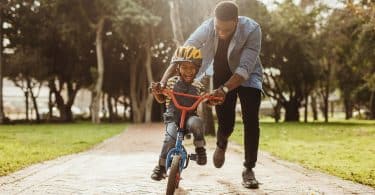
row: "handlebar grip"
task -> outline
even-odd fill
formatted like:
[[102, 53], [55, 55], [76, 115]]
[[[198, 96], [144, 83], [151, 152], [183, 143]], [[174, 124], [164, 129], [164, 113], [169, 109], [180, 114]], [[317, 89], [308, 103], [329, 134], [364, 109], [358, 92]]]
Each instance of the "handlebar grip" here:
[[210, 96], [209, 95], [208, 100], [215, 100], [220, 101], [224, 101], [224, 98], [222, 97]]

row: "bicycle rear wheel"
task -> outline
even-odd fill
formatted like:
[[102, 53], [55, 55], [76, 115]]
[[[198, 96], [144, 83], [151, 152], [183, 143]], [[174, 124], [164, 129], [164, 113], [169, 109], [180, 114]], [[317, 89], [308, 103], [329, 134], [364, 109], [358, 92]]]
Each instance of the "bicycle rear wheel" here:
[[178, 155], [173, 156], [173, 157], [171, 165], [170, 170], [168, 177], [167, 190], [166, 194], [169, 195], [173, 195], [176, 188], [178, 188], [179, 183], [180, 179], [180, 171], [179, 169], [180, 165], [181, 157], [182, 156]]

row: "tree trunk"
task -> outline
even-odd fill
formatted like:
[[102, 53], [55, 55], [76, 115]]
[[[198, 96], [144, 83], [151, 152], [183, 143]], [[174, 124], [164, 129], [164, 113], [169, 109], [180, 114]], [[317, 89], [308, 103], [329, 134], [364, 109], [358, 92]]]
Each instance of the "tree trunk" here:
[[0, 8], [0, 38], [1, 42], [0, 47], [0, 124], [3, 124], [5, 121], [5, 117], [3, 103], [3, 46], [2, 42], [3, 38], [3, 5], [1, 5]]
[[64, 122], [69, 122], [73, 121], [73, 115], [71, 109], [72, 106], [74, 102], [79, 86], [77, 85], [74, 89], [71, 82], [67, 82], [66, 84], [67, 88], [67, 97], [68, 99], [66, 104], [65, 105], [64, 100], [61, 94], [61, 90], [63, 85], [64, 85], [62, 81], [58, 81], [60, 82], [60, 87], [58, 91], [57, 89], [54, 80], [50, 80], [48, 84], [50, 89], [53, 93], [55, 97], [55, 102], [60, 114], [60, 120]]
[[313, 119], [314, 121], [318, 120], [318, 112], [317, 107], [316, 96], [313, 94], [311, 97], [311, 107], [313, 115]]
[[329, 104], [328, 100], [329, 94], [325, 94], [327, 95], [324, 95], [323, 104], [323, 113], [324, 119], [327, 124], [328, 121], [328, 116], [329, 118], [328, 114], [329, 108]]
[[211, 107], [206, 104], [208, 103], [203, 103], [202, 106], [202, 116], [204, 123], [204, 127], [205, 133], [206, 135], [210, 135], [214, 136], [216, 135], [214, 121], [212, 112], [212, 108]]
[[375, 119], [375, 91], [373, 91], [371, 92], [370, 101], [369, 107], [370, 111], [370, 118], [371, 120]]
[[114, 115], [113, 107], [112, 102], [112, 98], [108, 93], [107, 98], [107, 104], [109, 116], [109, 122], [113, 122], [115, 118]]
[[35, 114], [36, 122], [38, 122], [39, 124], [40, 120], [40, 116], [39, 111], [38, 104], [36, 100], [36, 97], [35, 97], [33, 92], [31, 88], [29, 88], [30, 93], [31, 97], [31, 99], [33, 102], [34, 107], [35, 111]]
[[130, 65], [130, 87], [131, 109], [131, 114], [133, 122], [137, 123], [141, 123], [143, 121], [144, 117], [144, 111], [143, 107], [145, 106], [145, 102], [142, 100], [146, 97], [141, 94], [143, 94], [142, 90], [146, 87], [142, 85], [145, 83], [146, 76], [145, 75], [145, 67], [143, 66], [139, 66], [140, 63], [142, 59], [142, 56], [137, 56], [137, 59], [136, 59], [134, 64]]
[[[203, 103], [201, 109], [202, 107], [202, 118], [204, 122], [204, 127], [206, 136], [207, 135], [211, 135], [215, 136], [216, 134], [212, 109], [211, 107], [206, 104], [208, 103]], [[211, 88], [211, 82], [212, 77], [205, 76], [202, 80], [201, 80], [203, 85], [205, 86], [206, 92], [209, 92]]]
[[148, 123], [152, 122], [152, 112], [153, 96], [150, 94], [148, 94], [146, 100], [145, 105], [146, 103], [145, 110], [145, 122]]
[[170, 19], [171, 21], [174, 38], [174, 41], [177, 47], [183, 44], [184, 40], [182, 31], [181, 20], [180, 22], [179, 2], [174, 0], [170, 0], [169, 2], [170, 12]]
[[347, 98], [344, 94], [344, 101], [345, 115], [345, 119], [347, 120], [353, 117], [353, 105], [348, 96]]
[[49, 109], [48, 115], [48, 119], [46, 120], [51, 120], [53, 117], [53, 107], [54, 105], [52, 101], [52, 95], [53, 93], [51, 89], [50, 89], [49, 93], [48, 102], [48, 111]]
[[64, 106], [60, 112], [60, 115], [61, 113], [63, 117], [62, 118], [63, 121], [65, 122], [69, 122], [73, 121], [73, 114], [71, 110], [71, 107], [65, 106]]
[[93, 95], [94, 96], [92, 104], [92, 112], [91, 110], [92, 118], [92, 122], [98, 124], [100, 123], [100, 114], [99, 116], [100, 110], [100, 99], [102, 94], [102, 90], [104, 69], [103, 48], [102, 43], [102, 37], [105, 19], [103, 16], [99, 21], [96, 28], [96, 42], [97, 66], [97, 79], [96, 81], [94, 90]]
[[56, 100], [57, 108], [58, 108], [60, 115], [60, 120], [64, 122], [69, 122], [73, 121], [73, 116], [71, 111], [71, 107], [64, 104], [64, 101], [60, 94], [58, 96], [55, 92]]
[[26, 121], [29, 121], [29, 93], [27, 89], [25, 92], [24, 90], [25, 100], [25, 111]]
[[33, 104], [35, 110], [36, 122], [39, 123], [40, 121], [40, 117], [37, 103], [36, 98], [34, 95], [33, 91], [32, 90], [31, 83], [30, 79], [27, 79], [27, 89], [30, 93]]
[[291, 121], [299, 121], [299, 103], [295, 98], [291, 98], [291, 100], [285, 103], [284, 107], [285, 109], [285, 120], [286, 122]]
[[273, 106], [274, 116], [273, 116], [275, 120], [276, 124], [277, 123], [280, 121], [281, 117], [281, 110], [282, 106], [280, 100], [275, 100], [277, 101], [275, 106]]
[[118, 107], [117, 109], [118, 105], [118, 97], [115, 97], [114, 100], [114, 113], [116, 118], [118, 118], [119, 117], [118, 112]]
[[307, 123], [308, 121], [308, 95], [305, 95], [305, 99], [304, 110], [304, 122]]
[[108, 112], [106, 102], [105, 104], [106, 94], [104, 93], [102, 93], [101, 100], [101, 109], [100, 113], [101, 112], [103, 116], [102, 117], [103, 119], [107, 119], [107, 116]]
[[[153, 81], [153, 77], [151, 64], [152, 56], [150, 48], [151, 44], [151, 41], [149, 40], [146, 41], [145, 49], [146, 59], [144, 63], [145, 68], [147, 73], [147, 81], [146, 86], [143, 86], [147, 89], [146, 90], [148, 89], [148, 85], [147, 83], [151, 83]], [[152, 121], [152, 106], [154, 99], [152, 94], [147, 92], [146, 95], [147, 96], [145, 104], [145, 122], [148, 123]]]

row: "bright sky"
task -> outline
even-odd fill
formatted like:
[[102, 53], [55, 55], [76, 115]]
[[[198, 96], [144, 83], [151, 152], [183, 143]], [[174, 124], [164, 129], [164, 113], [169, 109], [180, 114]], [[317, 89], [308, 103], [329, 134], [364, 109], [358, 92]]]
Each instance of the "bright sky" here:
[[[258, 0], [264, 3], [267, 7], [270, 10], [276, 9], [274, 8], [276, 7], [274, 3], [275, 1], [278, 2], [283, 2], [283, 0]], [[342, 3], [339, 3], [338, 0], [315, 0], [318, 1], [323, 2], [329, 6], [330, 7], [338, 7], [342, 6]], [[297, 3], [298, 3], [301, 1], [299, 0], [293, 0]]]

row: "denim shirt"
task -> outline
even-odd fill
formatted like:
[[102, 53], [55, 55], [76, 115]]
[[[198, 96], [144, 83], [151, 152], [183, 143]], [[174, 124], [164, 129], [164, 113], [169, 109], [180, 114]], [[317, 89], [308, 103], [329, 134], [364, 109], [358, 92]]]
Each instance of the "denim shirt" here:
[[[262, 84], [263, 68], [259, 56], [261, 45], [261, 30], [259, 24], [247, 17], [239, 16], [237, 27], [229, 46], [227, 55], [229, 67], [232, 73], [236, 73], [244, 78], [245, 80], [241, 85], [245, 87], [253, 87], [262, 90]], [[214, 18], [210, 18], [201, 24], [190, 36], [184, 44], [185, 45], [191, 45], [201, 49], [203, 60], [202, 66], [196, 78], [201, 78], [205, 75], [213, 75], [213, 62], [218, 43], [218, 37], [215, 31], [214, 22]]]

